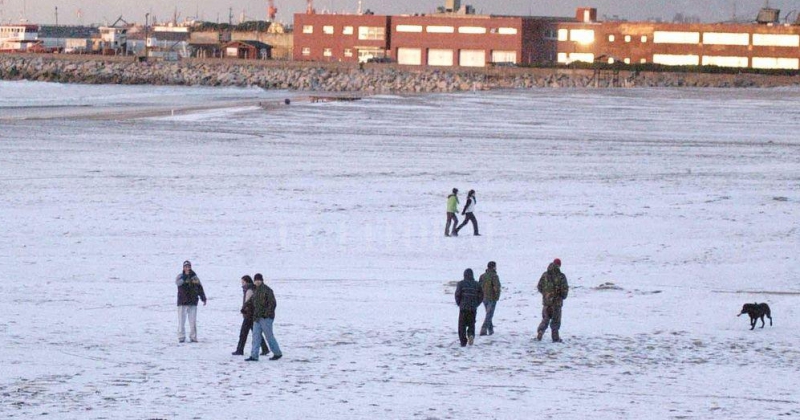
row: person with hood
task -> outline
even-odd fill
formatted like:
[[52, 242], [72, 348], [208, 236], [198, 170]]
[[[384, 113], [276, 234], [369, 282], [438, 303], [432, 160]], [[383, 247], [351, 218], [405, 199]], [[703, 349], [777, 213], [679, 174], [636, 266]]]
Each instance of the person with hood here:
[[[249, 275], [245, 275], [241, 279], [243, 294], [243, 303], [240, 311], [243, 316], [243, 321], [241, 326], [239, 339], [236, 350], [232, 355], [244, 355], [243, 351], [246, 343], [247, 337], [253, 328], [253, 313], [252, 306], [248, 305], [248, 303], [252, 298], [255, 287], [252, 279]], [[261, 356], [270, 353], [266, 343], [266, 339], [264, 336], [261, 346]]]
[[493, 318], [497, 302], [499, 301], [501, 290], [501, 285], [496, 270], [496, 262], [490, 261], [487, 266], [486, 272], [480, 276], [479, 285], [483, 292], [483, 302], [486, 313], [484, 322], [481, 327], [480, 336], [492, 335], [494, 331]]
[[[445, 231], [445, 236], [457, 236], [456, 227], [458, 224], [458, 220], [456, 215], [458, 212], [458, 206], [459, 202], [458, 197], [458, 191], [457, 187], [452, 189], [452, 194], [449, 195], [447, 199], [447, 205], [446, 209], [447, 215], [447, 221]], [[450, 231], [451, 221], [453, 227]]]
[[561, 322], [563, 301], [568, 297], [569, 288], [566, 276], [560, 271], [561, 263], [560, 259], [556, 258], [548, 267], [546, 272], [542, 274], [537, 286], [538, 291], [542, 294], [543, 299], [542, 320], [537, 329], [537, 333], [536, 340], [540, 341], [549, 325], [553, 342], [562, 342], [559, 333]]
[[458, 333], [461, 346], [473, 345], [474, 341], [476, 317], [477, 308], [479, 307], [483, 299], [483, 293], [474, 278], [473, 270], [468, 268], [464, 272], [463, 280], [458, 282], [455, 293], [455, 300], [460, 309], [458, 324]]
[[190, 330], [189, 338], [192, 343], [197, 342], [197, 334], [196, 323], [198, 299], [202, 300], [205, 306], [207, 301], [202, 284], [196, 274], [192, 269], [191, 262], [187, 260], [183, 264], [183, 271], [177, 276], [175, 281], [178, 292], [177, 297], [179, 328], [178, 329], [178, 339], [181, 344], [186, 341], [185, 326], [187, 316], [189, 320]]
[[262, 332], [264, 332], [270, 348], [272, 349], [273, 355], [269, 360], [277, 360], [282, 357], [282, 353], [277, 341], [274, 336], [273, 331], [273, 325], [277, 303], [273, 291], [264, 282], [262, 274], [256, 273], [254, 276], [255, 287], [253, 296], [249, 303], [253, 308], [253, 336], [251, 354], [245, 361], [259, 361], [259, 355], [258, 351], [262, 340]]
[[473, 213], [476, 205], [475, 190], [469, 190], [466, 203], [461, 214], [465, 216], [464, 220], [455, 230], [456, 237], [461, 228], [463, 228], [467, 223], [471, 221], [473, 225], [473, 232], [474, 236], [480, 236], [478, 229], [478, 224], [476, 219]]

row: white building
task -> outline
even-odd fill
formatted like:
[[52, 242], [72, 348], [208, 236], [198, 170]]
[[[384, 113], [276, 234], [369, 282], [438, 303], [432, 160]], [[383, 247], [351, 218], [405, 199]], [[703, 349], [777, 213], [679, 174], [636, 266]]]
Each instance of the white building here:
[[38, 36], [39, 25], [25, 24], [10, 24], [6, 25], [0, 25], [0, 52], [18, 52], [27, 51], [30, 47], [39, 43]]

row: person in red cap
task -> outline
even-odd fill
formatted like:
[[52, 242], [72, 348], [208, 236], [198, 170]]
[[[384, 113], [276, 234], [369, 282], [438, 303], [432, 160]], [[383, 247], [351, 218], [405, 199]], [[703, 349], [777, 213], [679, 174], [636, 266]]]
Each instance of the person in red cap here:
[[561, 260], [557, 258], [549, 265], [547, 271], [542, 274], [537, 286], [538, 291], [542, 294], [543, 298], [542, 320], [537, 329], [537, 333], [536, 340], [540, 341], [546, 329], [550, 327], [553, 342], [562, 342], [559, 332], [561, 321], [563, 301], [567, 298], [569, 289], [568, 283], [566, 277], [560, 270], [561, 264]]

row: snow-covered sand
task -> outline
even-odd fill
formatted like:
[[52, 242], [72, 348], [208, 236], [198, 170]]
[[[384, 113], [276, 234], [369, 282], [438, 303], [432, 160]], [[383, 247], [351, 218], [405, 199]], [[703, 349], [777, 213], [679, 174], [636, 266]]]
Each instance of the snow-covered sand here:
[[[290, 107], [219, 109], [162, 118], [64, 119], [76, 108], [159, 109], [192, 101], [280, 101], [290, 93], [229, 89], [68, 86], [0, 81], [0, 337], [0, 418], [417, 418], [422, 419], [505, 418], [792, 418], [800, 416], [800, 286], [800, 136], [800, 89], [742, 90], [547, 90], [402, 97], [380, 96], [349, 103], [293, 103]], [[241, 275], [262, 272], [279, 300], [274, 330], [285, 355], [281, 361], [249, 363], [231, 355], [238, 337]], [[488, 261], [495, 259], [504, 290], [495, 315], [496, 335], [478, 338], [474, 347], [460, 348], [455, 330], [458, 313], [451, 294], [465, 267], [482, 274]], [[564, 307], [563, 344], [533, 341], [542, 303], [534, 286], [548, 262], [559, 256], [572, 288]], [[174, 278], [186, 258], [192, 261], [210, 299], [199, 311], [199, 344], [177, 344]], [[446, 195], [452, 187], [477, 190], [477, 216], [483, 236], [473, 237], [468, 226], [457, 239], [443, 237]], [[747, 317], [735, 317], [744, 302], [769, 302], [775, 325], [750, 331]], [[29, 120], [39, 107], [49, 110], [44, 120]], [[619, 289], [597, 288], [612, 281]]]

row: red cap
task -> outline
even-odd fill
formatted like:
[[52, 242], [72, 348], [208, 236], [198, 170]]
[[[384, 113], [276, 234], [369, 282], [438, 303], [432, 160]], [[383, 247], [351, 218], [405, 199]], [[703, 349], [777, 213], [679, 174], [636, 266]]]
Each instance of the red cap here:
[[553, 263], [559, 267], [561, 266], [561, 260], [559, 258], [555, 258], [557, 259], [554, 259]]

